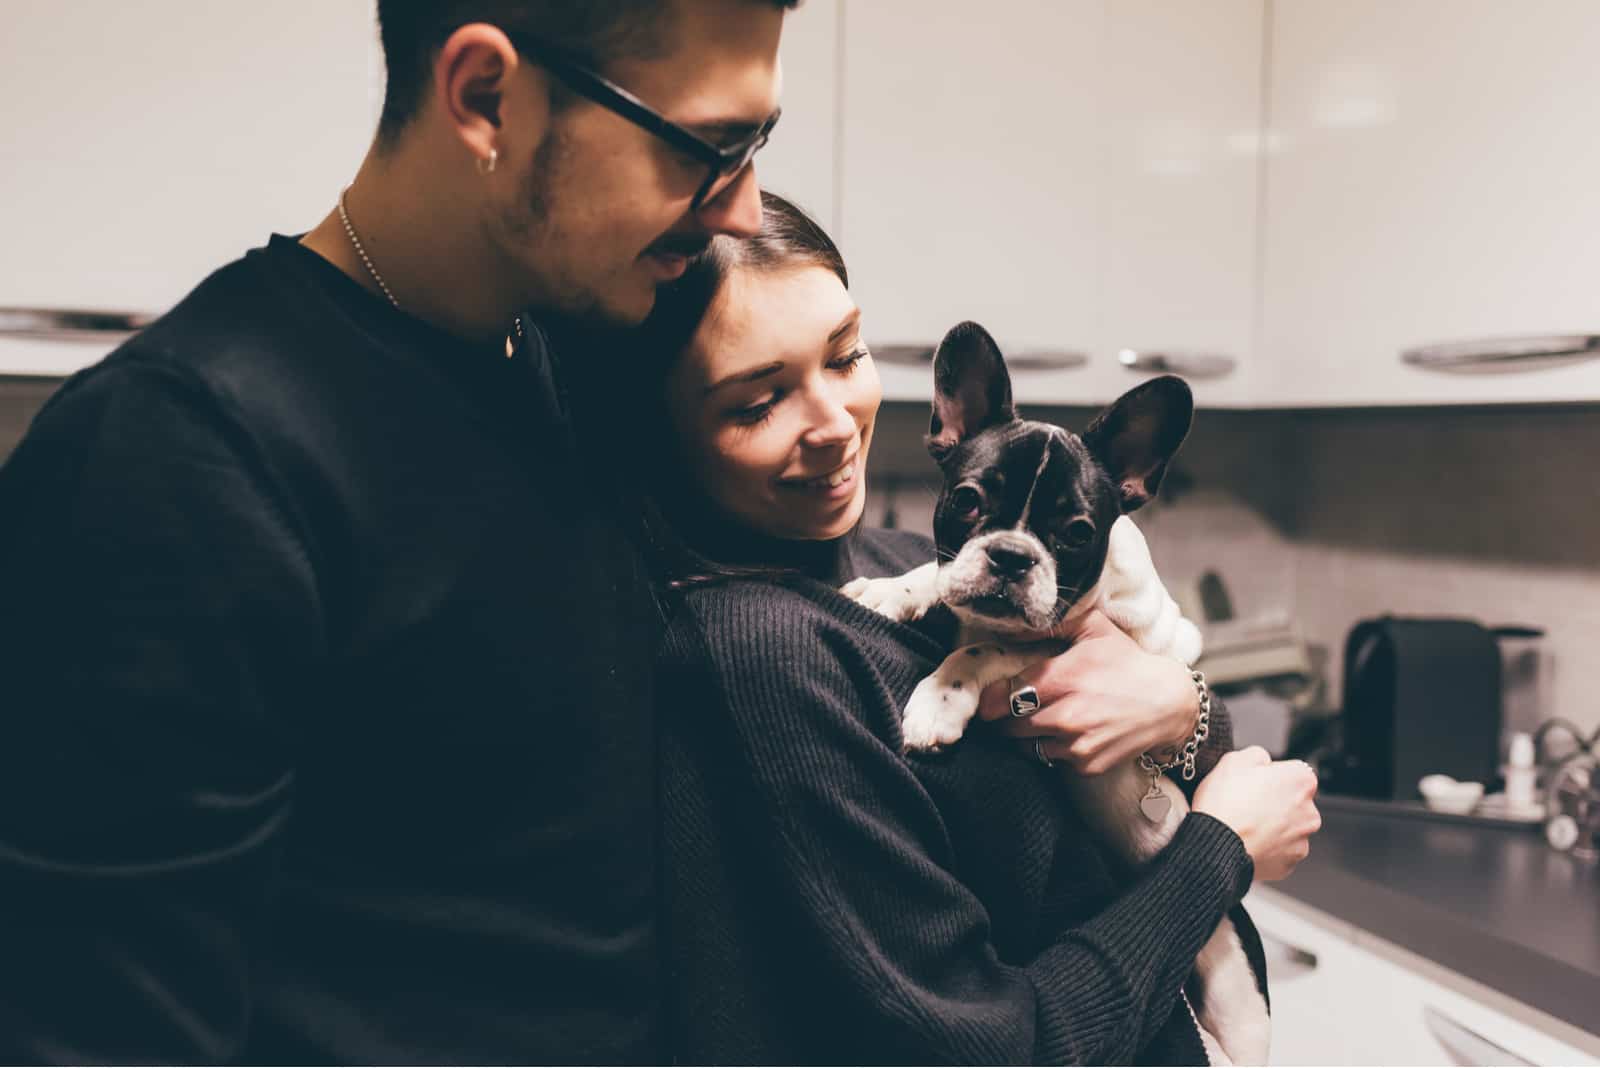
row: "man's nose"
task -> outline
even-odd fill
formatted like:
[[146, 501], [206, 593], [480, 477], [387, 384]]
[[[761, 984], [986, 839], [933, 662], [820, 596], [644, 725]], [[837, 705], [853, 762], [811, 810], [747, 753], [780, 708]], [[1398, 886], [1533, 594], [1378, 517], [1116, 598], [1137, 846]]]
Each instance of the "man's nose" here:
[[724, 234], [739, 238], [753, 237], [758, 233], [762, 222], [762, 209], [759, 183], [756, 177], [754, 164], [751, 163], [724, 189], [701, 206], [697, 214], [702, 225], [713, 233]]

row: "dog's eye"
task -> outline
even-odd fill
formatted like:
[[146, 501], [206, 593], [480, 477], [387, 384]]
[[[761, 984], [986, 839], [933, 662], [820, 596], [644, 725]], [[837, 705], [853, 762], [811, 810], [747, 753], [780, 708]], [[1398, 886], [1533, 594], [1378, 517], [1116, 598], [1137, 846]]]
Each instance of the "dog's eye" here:
[[964, 519], [970, 519], [976, 516], [982, 506], [983, 498], [981, 490], [972, 484], [965, 484], [957, 487], [952, 493], [950, 501], [952, 509], [957, 516]]
[[1091, 521], [1083, 518], [1075, 518], [1061, 532], [1059, 536], [1062, 542], [1069, 547], [1075, 549], [1080, 549], [1091, 543], [1095, 534], [1095, 526]]

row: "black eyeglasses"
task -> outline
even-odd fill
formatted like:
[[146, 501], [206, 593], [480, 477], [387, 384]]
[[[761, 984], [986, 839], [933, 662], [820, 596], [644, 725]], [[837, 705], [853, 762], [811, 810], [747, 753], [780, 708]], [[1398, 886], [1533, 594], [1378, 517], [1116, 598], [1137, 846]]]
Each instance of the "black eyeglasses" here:
[[573, 90], [664, 140], [675, 148], [708, 167], [709, 172], [691, 203], [691, 210], [696, 211], [732, 184], [768, 140], [781, 115], [781, 108], [776, 110], [748, 135], [731, 145], [723, 146], [712, 144], [684, 127], [667, 119], [626, 90], [584, 66], [568, 53], [533, 36], [507, 31], [507, 38], [521, 51], [553, 73]]

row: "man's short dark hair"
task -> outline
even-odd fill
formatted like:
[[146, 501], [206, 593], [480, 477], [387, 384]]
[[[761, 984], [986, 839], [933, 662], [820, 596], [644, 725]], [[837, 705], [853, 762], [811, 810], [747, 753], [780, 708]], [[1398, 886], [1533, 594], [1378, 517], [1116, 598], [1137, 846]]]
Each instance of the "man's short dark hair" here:
[[[377, 0], [377, 15], [387, 71], [386, 94], [378, 131], [380, 144], [392, 145], [405, 126], [417, 115], [432, 77], [433, 59], [446, 40], [460, 27], [477, 21], [534, 33], [550, 43], [561, 46], [597, 70], [624, 58], [649, 58], [660, 53], [668, 38], [663, 25], [675, 0]], [[787, 10], [796, 7], [800, 0], [761, 0]]]

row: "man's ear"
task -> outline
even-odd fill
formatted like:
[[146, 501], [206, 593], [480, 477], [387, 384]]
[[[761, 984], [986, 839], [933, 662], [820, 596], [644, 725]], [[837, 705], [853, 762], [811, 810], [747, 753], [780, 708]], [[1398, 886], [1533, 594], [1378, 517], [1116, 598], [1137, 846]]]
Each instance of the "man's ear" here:
[[[503, 31], [488, 23], [476, 22], [459, 26], [446, 40], [434, 58], [431, 91], [453, 133], [466, 149], [463, 162], [477, 161], [480, 167], [485, 166], [493, 153], [503, 153], [507, 147], [500, 140], [507, 117], [504, 112], [511, 102], [506, 93], [513, 74], [524, 66], [524, 62]], [[541, 93], [531, 101], [517, 98], [517, 139], [537, 144], [550, 117], [548, 102]], [[547, 80], [546, 72], [534, 65], [531, 77]]]
[[967, 321], [954, 326], [940, 343], [934, 358], [934, 390], [933, 409], [926, 444], [934, 458], [942, 462], [958, 444], [984, 429], [1015, 419], [1010, 380], [1001, 352], [991, 336], [978, 323]]
[[1120, 489], [1122, 512], [1133, 512], [1155, 496], [1171, 460], [1188, 433], [1193, 418], [1193, 400], [1191, 388], [1179, 377], [1168, 375], [1149, 380], [1126, 393], [1096, 418], [1081, 437], [1084, 443]]

